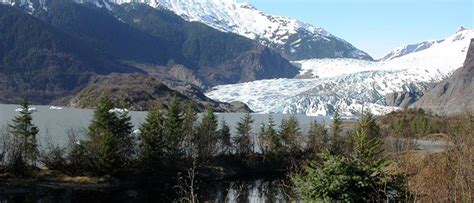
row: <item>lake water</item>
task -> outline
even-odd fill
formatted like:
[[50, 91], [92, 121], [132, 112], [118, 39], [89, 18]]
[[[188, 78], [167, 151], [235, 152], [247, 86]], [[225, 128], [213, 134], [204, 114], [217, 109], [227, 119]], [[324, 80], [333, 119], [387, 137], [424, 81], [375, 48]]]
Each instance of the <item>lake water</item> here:
[[[67, 131], [69, 130], [82, 131], [86, 129], [90, 123], [93, 114], [93, 110], [88, 109], [68, 108], [64, 107], [61, 109], [50, 109], [50, 106], [33, 105], [29, 107], [36, 108], [36, 112], [33, 113], [33, 123], [40, 128], [40, 132], [38, 139], [41, 145], [47, 143], [51, 143], [61, 145], [66, 144], [68, 140]], [[15, 109], [19, 108], [19, 105], [0, 104], [0, 127], [4, 128], [6, 126], [11, 123], [13, 118], [19, 114]], [[320, 123], [330, 123], [330, 117], [314, 117], [302, 115], [296, 115], [303, 131], [307, 130], [311, 122], [316, 121]], [[232, 131], [235, 131], [235, 125], [240, 120], [243, 115], [242, 113], [217, 113], [219, 121], [224, 120], [231, 126]], [[132, 122], [136, 130], [144, 121], [148, 112], [131, 111], [129, 114], [132, 118]], [[261, 123], [268, 123], [269, 114], [252, 114], [254, 122], [253, 125], [253, 130], [255, 133], [259, 131]], [[271, 114], [277, 125], [280, 123], [282, 119], [286, 119], [291, 115], [279, 114]], [[79, 136], [83, 136], [85, 133], [79, 133]]]
[[[188, 202], [179, 200], [185, 200], [186, 196], [182, 197], [177, 197], [174, 192], [164, 191], [162, 187], [149, 187], [122, 189], [102, 190], [68, 189], [29, 188], [28, 187], [20, 188], [16, 188], [15, 191], [2, 191], [0, 186], [0, 202], [41, 202], [45, 203], [54, 202], [62, 203], [73, 202], [86, 202], [90, 203], [97, 202]], [[199, 202], [214, 202], [218, 203], [222, 202], [253, 203], [278, 202], [280, 203], [293, 202], [297, 198], [293, 191], [286, 186], [285, 182], [280, 179], [259, 179], [257, 180], [233, 181], [218, 181], [201, 184], [198, 190], [195, 191]]]
[[[62, 189], [51, 189], [40, 187], [15, 188], [14, 191], [8, 192], [8, 188], [0, 188], [0, 202], [22, 202], [26, 201], [41, 202], [107, 202], [111, 201], [116, 202], [171, 202], [173, 197], [162, 191], [164, 188], [138, 188], [102, 191], [92, 190]], [[280, 182], [279, 178], [267, 180], [259, 179], [255, 180], [219, 181], [211, 182], [203, 184], [198, 193], [200, 201], [206, 202], [288, 202], [289, 196]], [[68, 141], [67, 130], [72, 130], [82, 132], [78, 134], [83, 138], [85, 130], [89, 125], [93, 115], [93, 110], [61, 107], [63, 109], [50, 108], [50, 106], [31, 105], [37, 110], [32, 115], [34, 124], [39, 127], [40, 131], [38, 138], [40, 146], [51, 143], [64, 146]], [[0, 127], [4, 129], [19, 113], [15, 111], [20, 105], [14, 105], [0, 104]], [[330, 121], [330, 117], [313, 117], [302, 115], [295, 115], [300, 123], [302, 131], [306, 131], [311, 123], [315, 121], [328, 124]], [[244, 114], [240, 113], [217, 113], [219, 121], [224, 120], [231, 126], [231, 130], [235, 132], [235, 126]], [[255, 133], [259, 131], [261, 123], [267, 123], [270, 116], [269, 114], [252, 114], [254, 122], [253, 129]], [[132, 122], [136, 129], [144, 122], [147, 112], [130, 111], [129, 114], [132, 118]], [[271, 114], [276, 124], [280, 123], [282, 119], [286, 119], [291, 115], [275, 114]]]

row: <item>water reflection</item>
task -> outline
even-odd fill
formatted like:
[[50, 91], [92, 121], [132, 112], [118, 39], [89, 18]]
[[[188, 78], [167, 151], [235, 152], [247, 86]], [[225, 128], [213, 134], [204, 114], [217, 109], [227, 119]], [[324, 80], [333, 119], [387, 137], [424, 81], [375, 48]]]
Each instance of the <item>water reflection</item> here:
[[[127, 189], [107, 190], [90, 190], [68, 189], [55, 189], [36, 187], [38, 188], [18, 188], [6, 190], [0, 186], [0, 202], [10, 203], [11, 202], [45, 202], [43, 203], [56, 202], [66, 203], [71, 202], [85, 202], [89, 203], [98, 202], [178, 202], [181, 198], [176, 195], [177, 191], [167, 190], [162, 187], [154, 187]], [[288, 202], [295, 199], [295, 196], [290, 189], [286, 186], [285, 181], [280, 179], [268, 180], [257, 180], [215, 181], [200, 184], [198, 195], [199, 202], [234, 202], [243, 203]]]
[[203, 202], [207, 201], [212, 202], [232, 202], [253, 203], [276, 202], [290, 202], [290, 200], [295, 199], [295, 196], [289, 187], [285, 183], [286, 181], [280, 179], [272, 180], [266, 180], [258, 179], [260, 180], [248, 181], [222, 181], [208, 184], [200, 194], [200, 200]]

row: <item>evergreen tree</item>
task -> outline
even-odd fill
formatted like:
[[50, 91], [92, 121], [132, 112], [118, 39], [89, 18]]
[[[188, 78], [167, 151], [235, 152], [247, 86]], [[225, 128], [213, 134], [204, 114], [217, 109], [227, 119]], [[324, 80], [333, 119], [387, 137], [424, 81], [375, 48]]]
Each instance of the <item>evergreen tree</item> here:
[[113, 111], [113, 105], [111, 101], [104, 97], [99, 103], [97, 108], [94, 113], [93, 119], [89, 127], [88, 132], [89, 143], [87, 143], [91, 158], [94, 161], [97, 172], [102, 173], [111, 174], [123, 168], [131, 161], [133, 154], [133, 137], [132, 133], [133, 127], [131, 123], [131, 119], [127, 111], [119, 112]]
[[318, 153], [325, 149], [327, 149], [329, 140], [328, 129], [322, 124], [320, 124], [315, 121], [310, 125], [310, 129], [308, 132], [308, 139], [309, 137], [308, 145], [308, 150], [314, 154], [314, 153]]
[[195, 105], [193, 102], [189, 102], [185, 107], [183, 125], [183, 130], [184, 142], [182, 147], [188, 156], [192, 156], [193, 152], [192, 153], [193, 145], [193, 138], [195, 137], [196, 131], [195, 127], [195, 123], [197, 119], [197, 114], [195, 109]]
[[132, 160], [135, 153], [134, 147], [135, 145], [135, 138], [133, 134], [133, 125], [131, 121], [131, 117], [128, 113], [128, 110], [124, 109], [124, 111], [114, 112], [117, 117], [117, 121], [114, 133], [114, 135], [118, 140], [118, 152], [120, 156], [122, 164], [129, 164]]
[[219, 139], [217, 130], [218, 126], [216, 115], [215, 115], [211, 106], [208, 107], [204, 116], [202, 119], [197, 131], [197, 136], [195, 140], [198, 156], [202, 161], [207, 160], [216, 154], [217, 146]]
[[250, 113], [246, 113], [242, 119], [238, 122], [236, 128], [237, 132], [236, 139], [236, 149], [238, 154], [246, 156], [252, 154], [254, 145], [255, 144], [251, 141], [253, 140], [252, 133], [252, 127], [253, 121], [252, 117]]
[[19, 175], [26, 175], [27, 169], [30, 166], [35, 166], [37, 159], [39, 153], [37, 147], [37, 141], [36, 137], [39, 132], [38, 128], [32, 123], [32, 112], [30, 112], [28, 103], [25, 99], [21, 104], [21, 111], [19, 111], [20, 115], [15, 117], [13, 120], [13, 124], [9, 125], [9, 132], [13, 138], [13, 143], [12, 150], [9, 155], [8, 165], [7, 169], [14, 174]]
[[167, 152], [172, 159], [180, 159], [183, 153], [182, 146], [184, 142], [185, 136], [184, 138], [183, 128], [184, 114], [180, 105], [176, 97], [173, 97], [168, 104], [165, 126], [165, 132], [167, 143]]
[[353, 136], [354, 145], [353, 150], [353, 157], [362, 164], [374, 168], [372, 167], [378, 168], [385, 167], [386, 161], [387, 161], [385, 157], [381, 156], [383, 149], [382, 142], [378, 125], [376, 123], [374, 116], [369, 112], [364, 112], [358, 123], [358, 126]]
[[430, 124], [429, 120], [425, 114], [423, 112], [422, 114], [418, 113], [416, 115], [411, 122], [411, 127], [413, 130], [415, 136], [418, 137], [423, 137], [430, 133]]
[[164, 121], [163, 108], [160, 104], [156, 104], [148, 113], [144, 123], [141, 125], [140, 130], [140, 157], [145, 166], [151, 169], [156, 169], [160, 165], [164, 158], [164, 149], [166, 145], [164, 136]]
[[219, 130], [219, 135], [221, 142], [221, 153], [225, 154], [227, 155], [232, 153], [232, 148], [233, 146], [232, 139], [229, 125], [224, 121], [226, 120], [222, 120], [220, 129]]
[[[293, 175], [292, 179], [295, 184], [302, 194], [302, 198], [308, 201], [333, 201], [356, 202], [374, 202], [390, 200], [396, 201], [399, 198], [408, 197], [403, 195], [405, 191], [403, 176], [389, 174], [387, 169], [388, 165], [387, 159], [382, 155], [383, 149], [378, 127], [371, 113], [364, 112], [360, 120], [354, 135], [354, 146], [351, 157], [346, 157], [339, 155], [326, 152], [321, 154], [322, 162], [317, 162], [313, 161], [304, 167], [304, 173], [299, 175]], [[387, 194], [389, 190], [393, 195]]]
[[272, 153], [274, 154], [278, 153], [281, 149], [282, 145], [283, 142], [276, 129], [275, 128], [276, 125], [274, 120], [272, 116], [270, 115], [268, 119], [268, 124], [261, 123], [261, 129], [259, 134], [260, 146], [261, 149], [264, 154]]
[[285, 152], [290, 153], [296, 153], [300, 151], [300, 146], [298, 143], [299, 140], [300, 142], [301, 134], [299, 126], [299, 122], [295, 116], [290, 116], [288, 120], [283, 119], [281, 122], [280, 128], [280, 132], [279, 133], [281, 137], [284, 144]]
[[332, 134], [331, 140], [331, 144], [330, 151], [334, 154], [342, 154], [344, 149], [344, 142], [341, 136], [342, 130], [342, 120], [339, 111], [339, 109], [337, 108], [334, 113], [333, 118], [333, 122], [331, 126]]

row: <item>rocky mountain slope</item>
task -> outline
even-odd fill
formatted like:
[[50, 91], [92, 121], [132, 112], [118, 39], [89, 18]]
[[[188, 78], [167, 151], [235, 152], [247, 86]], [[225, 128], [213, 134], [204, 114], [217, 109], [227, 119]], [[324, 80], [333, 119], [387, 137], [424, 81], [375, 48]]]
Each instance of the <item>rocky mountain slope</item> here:
[[186, 85], [176, 86], [172, 89], [166, 85], [151, 77], [140, 74], [113, 74], [105, 76], [94, 76], [86, 87], [77, 94], [71, 101], [68, 106], [84, 108], [95, 108], [102, 97], [109, 97], [114, 103], [119, 104], [131, 110], [135, 110], [140, 111], [149, 109], [158, 102], [165, 104], [173, 97], [184, 103], [192, 101], [195, 103], [197, 110], [204, 111], [208, 106], [212, 106], [216, 112], [251, 112], [249, 108], [244, 104], [235, 103], [231, 104], [229, 103], [217, 102], [208, 98], [197, 88], [193, 88], [192, 85]]
[[[168, 80], [184, 80], [204, 86], [242, 82], [270, 78], [293, 77], [299, 71], [276, 52], [249, 39], [235, 34], [221, 32], [200, 23], [186, 21], [168, 10], [153, 8], [144, 4], [118, 6], [114, 11], [88, 4], [78, 4], [68, 0], [59, 0], [55, 1], [42, 1], [41, 7], [21, 8], [21, 5], [28, 5], [29, 0], [14, 6], [0, 5], [0, 40], [2, 47], [0, 51], [0, 78], [5, 79], [0, 82], [1, 103], [15, 103], [25, 96], [34, 104], [63, 103], [84, 87], [93, 75], [107, 75], [113, 73], [141, 73]], [[31, 15], [25, 13], [24, 9], [29, 10]], [[40, 1], [32, 1], [35, 6]]]
[[[298, 60], [316, 58], [341, 58], [372, 59], [369, 55], [355, 47], [346, 41], [331, 34], [322, 28], [285, 17], [269, 15], [257, 9], [249, 3], [241, 3], [234, 0], [127, 0], [73, 0], [79, 3], [90, 3], [101, 8], [106, 8], [113, 11], [116, 4], [122, 5], [130, 3], [142, 3], [155, 8], [165, 8], [170, 10], [189, 21], [201, 22], [220, 31], [234, 33], [257, 41], [266, 46], [273, 48], [283, 55], [287, 60]], [[37, 12], [40, 10], [48, 10], [51, 0], [5, 0], [6, 3], [13, 4], [23, 7], [31, 12]]]
[[331, 115], [337, 107], [344, 115], [349, 116], [358, 115], [363, 107], [367, 108], [376, 114], [386, 113], [400, 107], [407, 107], [432, 88], [438, 82], [448, 77], [463, 64], [469, 44], [474, 36], [474, 30], [466, 29], [457, 32], [429, 48], [392, 59], [377, 62], [352, 59], [317, 59], [298, 61], [294, 63], [301, 68], [298, 78], [305, 79], [288, 79], [264, 80], [239, 84], [218, 86], [206, 94], [211, 98], [226, 102], [239, 101], [246, 103], [253, 110], [257, 112], [274, 113], [295, 113], [311, 115]]
[[474, 39], [472, 39], [470, 45], [463, 67], [459, 69], [450, 77], [444, 80], [438, 84], [413, 105], [412, 107], [428, 109], [436, 113], [451, 115], [452, 114], [461, 114], [469, 111], [474, 112]]

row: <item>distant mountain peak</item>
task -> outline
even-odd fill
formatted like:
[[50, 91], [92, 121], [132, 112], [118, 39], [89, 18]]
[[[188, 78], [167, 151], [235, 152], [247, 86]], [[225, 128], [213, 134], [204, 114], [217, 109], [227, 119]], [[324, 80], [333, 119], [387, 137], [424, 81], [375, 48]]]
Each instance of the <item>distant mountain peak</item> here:
[[447, 40], [453, 43], [453, 42], [461, 40], [464, 40], [465, 37], [467, 37], [471, 36], [474, 31], [473, 29], [470, 29], [463, 26], [459, 26], [461, 27], [451, 36], [445, 39], [437, 40], [431, 40], [418, 43], [414, 44], [407, 45], [400, 47], [396, 48], [392, 50], [382, 58], [380, 60], [382, 61], [391, 60], [399, 57], [418, 52], [425, 50], [444, 42]]
[[[270, 15], [258, 10], [251, 4], [247, 2], [240, 2], [236, 0], [70, 0], [79, 3], [90, 3], [98, 7], [103, 8], [112, 9], [111, 4], [142, 3], [150, 6], [154, 8], [162, 7], [172, 11], [186, 20], [200, 22], [221, 31], [234, 33], [257, 41], [264, 45], [272, 48], [276, 50], [284, 57], [289, 60], [298, 60], [316, 58], [351, 58], [373, 60], [368, 54], [358, 49], [348, 42], [331, 34], [322, 28], [293, 19], [281, 16]], [[32, 13], [39, 8], [44, 8], [44, 5], [53, 0], [4, 0], [5, 3], [20, 6]]]
[[418, 101], [412, 106], [418, 108], [423, 108], [428, 109], [436, 113], [452, 115], [450, 114], [462, 114], [467, 112], [465, 111], [474, 111], [474, 80], [474, 39], [471, 39], [470, 45], [468, 49], [464, 65], [453, 73], [450, 77], [445, 79], [438, 84]]
[[470, 29], [463, 26], [460, 26], [456, 32], [457, 33], [464, 31]]

